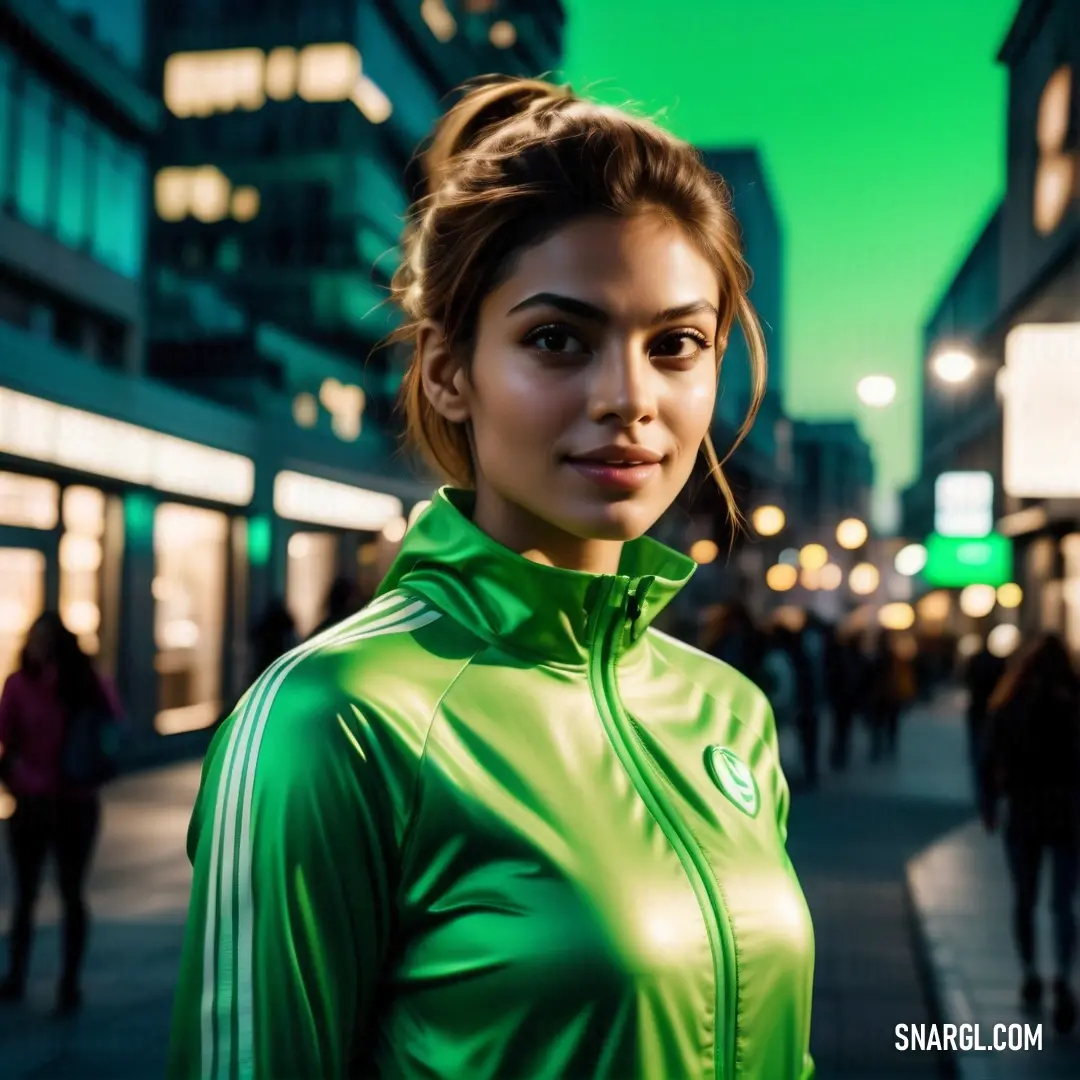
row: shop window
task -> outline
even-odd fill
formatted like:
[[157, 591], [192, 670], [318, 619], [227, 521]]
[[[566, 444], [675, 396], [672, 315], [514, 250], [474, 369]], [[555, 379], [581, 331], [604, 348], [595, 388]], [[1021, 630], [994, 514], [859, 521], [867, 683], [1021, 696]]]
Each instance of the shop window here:
[[221, 706], [228, 547], [228, 517], [222, 513], [165, 502], [156, 508], [154, 519], [155, 574], [152, 587], [154, 602], [154, 630], [160, 707], [154, 724], [158, 732], [164, 735], [206, 727], [217, 719]]
[[15, 156], [17, 168], [15, 197], [17, 212], [22, 219], [32, 226], [43, 228], [49, 224], [50, 185], [52, 168], [51, 155], [52, 130], [51, 123], [52, 98], [48, 87], [41, 81], [28, 75], [25, 79], [18, 105], [18, 145]]
[[60, 581], [60, 615], [67, 628], [78, 637], [83, 650], [90, 655], [97, 656], [100, 651], [101, 611], [101, 571], [103, 559], [102, 539], [105, 531], [105, 495], [100, 491], [86, 486], [74, 486], [65, 489], [62, 502], [62, 517], [63, 529], [59, 549]]
[[57, 234], [62, 243], [74, 249], [81, 248], [89, 239], [91, 228], [91, 215], [90, 194], [91, 190], [90, 157], [88, 142], [89, 129], [87, 119], [81, 111], [69, 107], [65, 112], [59, 139], [59, 195], [57, 217]]
[[294, 620], [298, 635], [304, 639], [319, 625], [326, 613], [326, 601], [336, 573], [336, 534], [320, 532], [304, 533], [293, 533], [289, 540], [286, 585], [286, 605]]
[[50, 530], [55, 528], [59, 519], [59, 486], [54, 482], [47, 479], [0, 471], [0, 526], [18, 527]]
[[27, 631], [44, 609], [46, 559], [43, 553], [34, 549], [0, 548], [0, 682], [17, 668]]

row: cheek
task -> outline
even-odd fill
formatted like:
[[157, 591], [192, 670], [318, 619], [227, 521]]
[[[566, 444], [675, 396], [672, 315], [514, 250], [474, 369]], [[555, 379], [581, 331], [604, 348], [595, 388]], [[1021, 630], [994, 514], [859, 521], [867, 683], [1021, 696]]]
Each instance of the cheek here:
[[673, 411], [671, 425], [680, 442], [686, 444], [692, 443], [695, 450], [709, 431], [714, 416], [716, 395], [716, 383], [712, 377], [702, 377], [678, 388], [672, 400]]

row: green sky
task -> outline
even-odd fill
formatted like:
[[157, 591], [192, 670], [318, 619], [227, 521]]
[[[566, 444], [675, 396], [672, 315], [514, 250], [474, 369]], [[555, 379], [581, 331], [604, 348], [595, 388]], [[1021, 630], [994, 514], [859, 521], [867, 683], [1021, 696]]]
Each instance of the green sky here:
[[1019, 0], [620, 0], [565, 0], [569, 14], [565, 75], [576, 87], [615, 104], [630, 101], [661, 118], [677, 134], [700, 145], [757, 145], [761, 150], [783, 228], [786, 248], [784, 394], [788, 411], [799, 418], [859, 415], [854, 383], [864, 374], [883, 372], [898, 380], [897, 404], [863, 423], [884, 485], [894, 489], [911, 481], [917, 468], [921, 326], [1003, 191], [1006, 77], [995, 59]]

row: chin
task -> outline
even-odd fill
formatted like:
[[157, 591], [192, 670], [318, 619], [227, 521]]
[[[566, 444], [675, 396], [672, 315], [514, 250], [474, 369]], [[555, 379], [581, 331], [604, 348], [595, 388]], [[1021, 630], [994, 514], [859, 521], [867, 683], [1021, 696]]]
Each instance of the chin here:
[[626, 541], [637, 539], [648, 531], [660, 515], [632, 498], [613, 502], [599, 502], [587, 507], [576, 507], [566, 516], [573, 524], [569, 531], [583, 539], [591, 540]]

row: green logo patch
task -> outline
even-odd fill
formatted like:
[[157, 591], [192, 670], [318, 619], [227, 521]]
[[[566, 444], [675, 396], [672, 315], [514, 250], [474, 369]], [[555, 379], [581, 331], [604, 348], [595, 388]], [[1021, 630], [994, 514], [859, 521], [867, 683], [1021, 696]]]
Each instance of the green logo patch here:
[[713, 746], [706, 753], [707, 767], [712, 778], [724, 795], [739, 809], [751, 817], [756, 816], [760, 805], [759, 790], [754, 776], [748, 765], [733, 752], [725, 747]]

